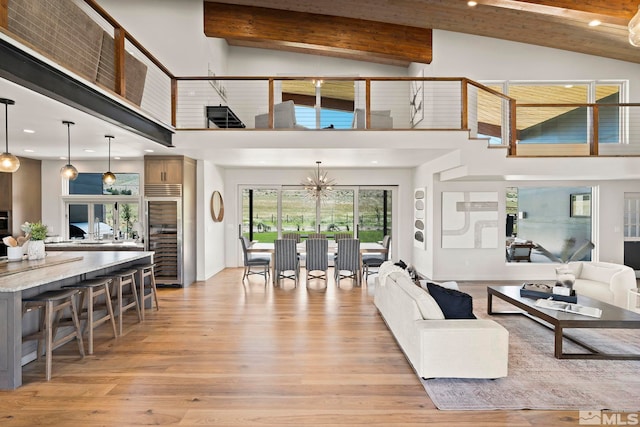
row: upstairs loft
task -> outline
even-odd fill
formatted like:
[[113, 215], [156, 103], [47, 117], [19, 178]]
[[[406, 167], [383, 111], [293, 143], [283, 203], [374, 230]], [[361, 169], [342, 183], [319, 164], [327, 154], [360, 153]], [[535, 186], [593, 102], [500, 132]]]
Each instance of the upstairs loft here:
[[[143, 135], [165, 146], [173, 146], [174, 132], [178, 131], [177, 141], [190, 138], [182, 135], [204, 132], [208, 137], [199, 136], [194, 139], [238, 139], [232, 132], [242, 132], [256, 140], [276, 129], [281, 136], [285, 131], [304, 132], [307, 148], [338, 138], [358, 149], [361, 140], [389, 140], [389, 131], [399, 132], [412, 148], [438, 150], [439, 155], [455, 151], [458, 147], [446, 146], [440, 134], [459, 131], [483, 147], [501, 148], [499, 156], [513, 157], [548, 156], [634, 156], [640, 153], [635, 145], [638, 104], [619, 102], [625, 99], [623, 85], [601, 96], [597, 94], [565, 102], [565, 98], [554, 98], [552, 93], [536, 102], [520, 103], [519, 97], [503, 95], [501, 87], [486, 85], [463, 78], [298, 76], [294, 77], [218, 76], [184, 77], [175, 76], [113, 19], [99, 10], [86, 15], [95, 22], [102, 34], [98, 52], [98, 76], [90, 76], [27, 39], [28, 34], [15, 34], [9, 25], [2, 33], [2, 48], [19, 58], [3, 65], [2, 77], [72, 104]], [[49, 65], [46, 71], [59, 77], [58, 86], [73, 85], [73, 90], [66, 92], [46, 86], [48, 78], [42, 71], [42, 64]], [[41, 66], [25, 74], [21, 68], [25, 56]], [[82, 86], [86, 94], [77, 99], [73, 93]], [[309, 130], [332, 135], [310, 137]], [[366, 137], [355, 137], [362, 130]], [[387, 136], [374, 137], [378, 132]]]

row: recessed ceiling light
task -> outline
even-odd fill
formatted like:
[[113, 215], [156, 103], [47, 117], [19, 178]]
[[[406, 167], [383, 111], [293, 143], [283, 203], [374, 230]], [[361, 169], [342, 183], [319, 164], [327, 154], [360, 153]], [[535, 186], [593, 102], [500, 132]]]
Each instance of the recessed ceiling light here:
[[23, 132], [26, 133], [32, 134], [36, 132], [35, 131], [30, 129], [23, 129]]
[[32, 153], [35, 151], [32, 149], [24, 149], [24, 152]]
[[588, 23], [588, 26], [593, 27], [595, 27], [601, 25], [601, 21], [597, 20], [593, 20]]
[[370, 162], [373, 164], [378, 164], [378, 161], [376, 160], [374, 160]]
[[61, 160], [65, 160], [68, 159], [64, 156], [60, 156], [59, 159]]
[[567, 84], [563, 86], [566, 88], [573, 88], [573, 85], [571, 84]]
[[84, 149], [84, 152], [91, 153], [95, 152], [95, 150], [91, 149]]
[[118, 156], [117, 156], [113, 158], [116, 160], [120, 160], [122, 158]]
[[472, 7], [477, 6], [478, 2], [477, 4], [477, 1], [469, 1], [467, 2], [468, 6]]
[[145, 149], [144, 151], [150, 153], [155, 151], [151, 149]]

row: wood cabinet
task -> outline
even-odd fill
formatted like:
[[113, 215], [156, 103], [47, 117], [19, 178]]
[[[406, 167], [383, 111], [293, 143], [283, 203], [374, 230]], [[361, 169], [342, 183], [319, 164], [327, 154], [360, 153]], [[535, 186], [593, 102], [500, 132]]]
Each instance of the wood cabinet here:
[[184, 159], [180, 157], [145, 156], [145, 184], [183, 184], [183, 165]]
[[11, 211], [12, 222], [10, 225], [10, 232], [15, 236], [22, 234], [20, 230], [20, 225], [26, 221], [33, 222], [42, 220], [41, 193], [41, 161], [27, 158], [20, 157], [21, 166], [15, 173], [0, 173], [0, 210], [6, 210]]

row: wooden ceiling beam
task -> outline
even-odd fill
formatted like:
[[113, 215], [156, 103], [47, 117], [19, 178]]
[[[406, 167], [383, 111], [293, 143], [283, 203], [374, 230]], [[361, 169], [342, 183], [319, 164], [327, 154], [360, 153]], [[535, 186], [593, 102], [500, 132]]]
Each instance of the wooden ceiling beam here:
[[328, 56], [346, 57], [396, 65], [400, 64], [407, 65], [411, 62], [432, 63], [432, 30], [428, 29], [357, 19], [301, 12], [286, 11], [261, 7], [241, 6], [204, 1], [204, 31], [206, 36], [227, 39], [232, 45], [259, 46], [276, 49], [296, 51], [306, 51]]
[[563, 0], [478, 0], [478, 4], [483, 5], [553, 16], [579, 21], [588, 22], [592, 20], [597, 19], [606, 24], [622, 26], [626, 26], [628, 22], [638, 10], [638, 3], [634, 0], [587, 0], [583, 1]]

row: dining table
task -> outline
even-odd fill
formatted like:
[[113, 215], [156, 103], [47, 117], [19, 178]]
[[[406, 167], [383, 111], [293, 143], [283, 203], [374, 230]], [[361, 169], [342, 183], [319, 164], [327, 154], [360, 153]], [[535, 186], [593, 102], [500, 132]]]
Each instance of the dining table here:
[[[360, 242], [360, 270], [358, 274], [361, 274], [362, 262], [362, 255], [366, 253], [377, 253], [384, 254], [388, 252], [388, 248], [385, 248], [380, 242]], [[275, 246], [273, 242], [264, 242], [252, 241], [250, 246], [246, 249], [248, 253], [265, 253], [274, 254], [275, 250]], [[328, 240], [328, 255], [337, 253], [338, 246], [336, 240]], [[304, 241], [296, 244], [298, 254], [304, 254], [306, 251], [306, 243]], [[271, 271], [272, 277], [274, 277], [275, 271], [275, 263], [271, 262]]]

